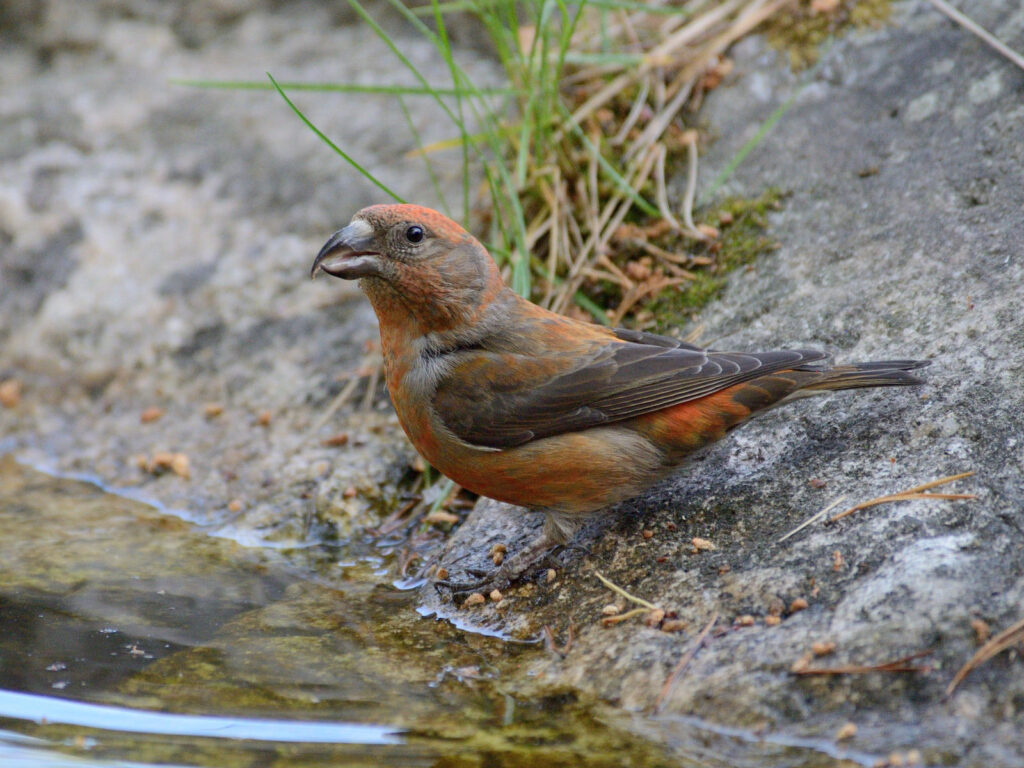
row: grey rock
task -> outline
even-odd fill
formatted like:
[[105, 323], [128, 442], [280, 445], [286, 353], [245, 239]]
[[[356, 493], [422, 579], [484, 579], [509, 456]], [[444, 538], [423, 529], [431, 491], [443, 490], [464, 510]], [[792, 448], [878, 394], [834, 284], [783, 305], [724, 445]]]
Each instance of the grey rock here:
[[[1024, 763], [1024, 686], [1018, 654], [1003, 654], [972, 673], [954, 697], [943, 699], [944, 686], [976, 649], [972, 618], [1002, 629], [1022, 617], [1021, 570], [1024, 559], [1024, 325], [1019, 314], [1024, 298], [1024, 120], [1020, 97], [1024, 74], [922, 2], [898, 5], [893, 25], [836, 41], [792, 107], [729, 182], [724, 192], [751, 196], [774, 184], [792, 193], [770, 225], [782, 248], [731, 277], [726, 294], [699, 317], [707, 329], [703, 342], [722, 348], [820, 347], [842, 360], [931, 358], [922, 389], [844, 393], [780, 408], [738, 431], [644, 498], [620, 508], [582, 539], [590, 554], [569, 552], [557, 578], [505, 596], [511, 606], [458, 610], [426, 588], [422, 597], [431, 611], [522, 636], [536, 635], [547, 624], [562, 638], [570, 621], [577, 626], [572, 651], [530, 670], [552, 684], [578, 687], [629, 708], [651, 710], [670, 671], [714, 613], [721, 629], [696, 656], [662, 706], [667, 718], [693, 715], [722, 724], [754, 725], [791, 738], [832, 737], [846, 720], [860, 728], [849, 748], [879, 753], [920, 748], [927, 763], [1012, 766]], [[702, 161], [706, 184], [796, 86], [777, 55], [755, 37], [735, 48], [736, 76], [709, 97], [702, 116], [721, 137]], [[457, 579], [463, 566], [484, 567], [490, 544], [502, 540], [512, 552], [536, 532], [522, 511], [488, 502], [455, 533], [443, 558]], [[815, 525], [780, 543], [782, 535], [842, 496], [842, 507], [967, 470], [976, 475], [939, 491], [975, 492], [977, 501], [925, 500], [875, 506], [832, 526]], [[593, 570], [686, 621], [685, 639], [634, 623], [600, 627], [602, 605], [626, 602], [598, 584]], [[835, 641], [836, 654], [811, 662], [818, 666], [879, 663], [926, 650], [928, 672], [796, 678], [789, 669], [816, 641]], [[990, 2], [972, 4], [971, 15], [1019, 49], [1023, 12]], [[689, 541], [696, 536], [714, 541], [715, 551], [694, 553]], [[763, 618], [784, 606], [781, 625], [766, 626]], [[807, 610], [788, 612], [796, 597], [809, 602]], [[735, 623], [744, 613], [755, 617], [754, 627]]]

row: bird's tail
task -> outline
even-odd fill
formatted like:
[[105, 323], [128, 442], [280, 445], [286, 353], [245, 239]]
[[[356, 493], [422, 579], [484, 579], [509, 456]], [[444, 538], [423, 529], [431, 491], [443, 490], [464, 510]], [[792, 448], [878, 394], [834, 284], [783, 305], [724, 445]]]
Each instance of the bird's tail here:
[[799, 388], [804, 392], [845, 390], [858, 388], [917, 385], [925, 382], [921, 379], [907, 372], [930, 365], [930, 360], [888, 360], [848, 364], [825, 369], [816, 368], [812, 366], [803, 366], [793, 370], [817, 374]]

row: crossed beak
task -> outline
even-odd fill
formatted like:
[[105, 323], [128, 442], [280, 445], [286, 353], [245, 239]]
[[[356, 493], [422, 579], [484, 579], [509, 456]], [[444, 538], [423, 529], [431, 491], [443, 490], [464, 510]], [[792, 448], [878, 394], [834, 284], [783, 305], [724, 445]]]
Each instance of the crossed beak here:
[[315, 277], [318, 271], [322, 271], [333, 276], [345, 279], [354, 279], [379, 274], [379, 253], [369, 249], [373, 239], [373, 228], [368, 222], [356, 218], [347, 226], [332, 235], [318, 253], [312, 265], [311, 277]]

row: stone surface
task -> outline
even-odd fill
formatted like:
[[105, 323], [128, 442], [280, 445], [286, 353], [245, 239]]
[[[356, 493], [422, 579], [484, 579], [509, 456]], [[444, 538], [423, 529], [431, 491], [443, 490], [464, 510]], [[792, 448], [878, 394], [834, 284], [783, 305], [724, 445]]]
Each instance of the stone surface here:
[[[899, 4], [893, 25], [836, 41], [791, 108], [722, 191], [753, 196], [772, 184], [792, 193], [770, 228], [782, 248], [732, 277], [725, 296], [701, 315], [705, 342], [720, 348], [820, 347], [842, 360], [931, 358], [921, 390], [854, 392], [796, 403], [741, 429], [646, 498], [622, 508], [603, 536], [582, 541], [591, 554], [569, 553], [556, 582], [505, 594], [512, 607], [473, 609], [479, 623], [528, 636], [548, 623], [561, 638], [574, 621], [576, 640], [565, 660], [553, 658], [534, 672], [635, 708], [651, 709], [670, 671], [714, 613], [720, 627], [682, 675], [663, 711], [744, 725], [765, 724], [771, 733], [830, 738], [846, 720], [858, 725], [848, 747], [881, 753], [921, 749], [927, 764], [1018, 765], [1024, 760], [1024, 688], [1019, 653], [1003, 654], [972, 674], [952, 698], [943, 700], [943, 688], [977, 648], [972, 618], [1001, 629], [1021, 618], [1024, 589], [1024, 336], [1024, 222], [1022, 73], [925, 4]], [[736, 75], [710, 96], [702, 116], [720, 138], [702, 162], [709, 181], [800, 80], [782, 67], [779, 56], [754, 37], [736, 47]], [[481, 568], [495, 540], [515, 549], [528, 539], [520, 511], [489, 503], [455, 533], [446, 559]], [[814, 525], [781, 543], [780, 537], [833, 501], [843, 507], [966, 470], [977, 474], [940, 491], [975, 492], [977, 501], [924, 500], [872, 507], [831, 526]], [[789, 667], [818, 641], [835, 641], [838, 650], [813, 665], [873, 664], [928, 650], [928, 672], [797, 678]], [[600, 626], [602, 606], [627, 603], [598, 584], [595, 569], [634, 594], [676, 613], [688, 626], [684, 637], [644, 627], [642, 617], [611, 628]], [[1024, 15], [994, 2], [972, 4], [971, 16], [1012, 45], [1021, 46]], [[424, 590], [426, 602], [443, 615], [456, 611]], [[691, 538], [711, 539], [717, 549], [694, 553]], [[754, 616], [754, 626], [739, 626], [742, 615]], [[798, 597], [810, 607], [789, 613]], [[781, 609], [781, 624], [764, 620]]]
[[[0, 410], [0, 452], [15, 451], [20, 459], [61, 473], [84, 474], [229, 528], [245, 540], [302, 538], [315, 511], [342, 529], [375, 507], [382, 485], [393, 487], [413, 456], [378, 385], [370, 412], [334, 418], [313, 433], [322, 411], [371, 354], [377, 335], [372, 313], [354, 285], [308, 280], [309, 265], [322, 242], [355, 211], [383, 196], [324, 146], [272, 91], [201, 90], [174, 83], [178, 79], [265, 80], [268, 69], [279, 81], [413, 83], [382, 42], [343, 14], [309, 3], [172, 3], [50, 1], [5, 9], [8, 36], [0, 53], [0, 282], [0, 379], [17, 378], [24, 384], [20, 407]], [[393, 98], [297, 92], [291, 96], [327, 134], [403, 196], [437, 205], [434, 189], [420, 162], [402, 159], [416, 145]], [[422, 97], [409, 102], [418, 128], [427, 142], [450, 138], [454, 131], [437, 105]], [[446, 78], [446, 66], [427, 41], [395, 29], [400, 48], [416, 66]], [[190, 457], [191, 478], [148, 475], [137, 463], [159, 451], [181, 452]], [[450, 199], [458, 199], [457, 153], [440, 153], [435, 162]], [[462, 62], [482, 84], [496, 76], [493, 63], [469, 53]], [[342, 430], [350, 435], [344, 448], [323, 447], [319, 441]], [[164, 418], [142, 425], [139, 414], [153, 406], [165, 410]], [[221, 404], [223, 414], [207, 419], [204, 405]]]
[[[552, 690], [595, 694], [626, 709], [650, 712], [671, 671], [713, 614], [719, 626], [664, 699], [660, 718], [636, 717], [636, 732], [671, 743], [692, 716], [777, 745], [807, 738], [824, 757], [843, 722], [859, 727], [848, 746], [861, 764], [896, 750], [920, 749], [929, 763], [1011, 767], [1024, 761], [1024, 686], [1019, 655], [1003, 654], [972, 674], [953, 698], [941, 699], [947, 681], [975, 650], [974, 617], [999, 630], [1019, 618], [1024, 598], [1024, 371], [1021, 367], [1024, 213], [1022, 73], [921, 1], [898, 4], [892, 25], [836, 41], [788, 113], [739, 169], [725, 191], [753, 195], [774, 184], [793, 193], [771, 224], [781, 249], [733, 278], [723, 299], [703, 313], [704, 341], [722, 347], [823, 346], [845, 360], [927, 356], [934, 361], [922, 390], [848, 393], [792, 405], [740, 430], [654, 492], [594, 524], [584, 552], [567, 552], [554, 580], [509, 591], [502, 602], [460, 612], [425, 588], [422, 609], [455, 617], [459, 625], [534, 637], [548, 624], [561, 644], [576, 627], [569, 651], [535, 658], [521, 670]], [[195, 90], [172, 84], [170, 78], [262, 79], [397, 82], [388, 52], [362, 29], [312, 3], [207, 4], [53, 1], [5, 5], [0, 80], [0, 377], [24, 384], [18, 406], [0, 409], [0, 451], [61, 473], [85, 474], [210, 523], [245, 542], [302, 539], [311, 520], [332, 520], [343, 535], [405, 472], [412, 455], [378, 391], [370, 413], [341, 412], [316, 432], [317, 419], [376, 337], [371, 311], [351, 286], [305, 280], [312, 253], [354, 210], [382, 196], [322, 148], [273, 93]], [[319, 126], [411, 200], [435, 203], [426, 173], [402, 156], [413, 147], [392, 104], [372, 97], [295, 95]], [[755, 38], [739, 45], [731, 83], [711, 94], [702, 117], [720, 138], [702, 163], [709, 180], [791, 92], [796, 81], [777, 56]], [[442, 558], [461, 567], [486, 564], [490, 545], [501, 540], [512, 551], [536, 533], [537, 519], [484, 503], [453, 536]], [[850, 504], [968, 469], [977, 474], [948, 490], [978, 493], [977, 502], [929, 500], [874, 507], [831, 527], [816, 525], [781, 543], [781, 536], [841, 496]], [[796, 678], [789, 667], [817, 641], [835, 641], [837, 653], [814, 664], [871, 664], [930, 649], [931, 672]], [[604, 606], [627, 603], [600, 585], [593, 570], [679, 616], [687, 631], [664, 633], [637, 620], [601, 627]], [[1011, 45], [1024, 45], [1022, 11], [988, 0], [972, 4], [971, 15]], [[142, 472], [136, 459], [160, 451], [187, 453], [192, 477]], [[454, 135], [431, 104], [416, 102], [415, 116], [428, 141]], [[402, 51], [423, 67], [442, 66], [421, 41], [402, 37]], [[465, 63], [486, 80], [495, 67], [468, 52]], [[343, 429], [351, 437], [343, 448], [323, 447], [319, 440]], [[693, 552], [694, 536], [713, 541], [715, 550]], [[140, 423], [149, 407], [162, 408], [162, 419]], [[206, 402], [222, 403], [222, 415], [205, 417]]]

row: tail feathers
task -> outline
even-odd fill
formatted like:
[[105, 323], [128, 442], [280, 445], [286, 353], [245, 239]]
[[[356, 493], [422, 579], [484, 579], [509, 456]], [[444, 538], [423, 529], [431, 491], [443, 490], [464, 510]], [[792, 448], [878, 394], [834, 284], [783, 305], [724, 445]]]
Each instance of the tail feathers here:
[[874, 387], [919, 385], [925, 382], [921, 379], [907, 372], [930, 365], [929, 360], [892, 360], [890, 361], [875, 361], [838, 366], [828, 369], [816, 369], [810, 366], [797, 369], [821, 374], [820, 379], [806, 383], [801, 389], [805, 391], [830, 391]]

